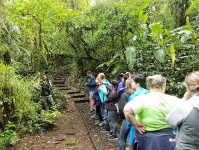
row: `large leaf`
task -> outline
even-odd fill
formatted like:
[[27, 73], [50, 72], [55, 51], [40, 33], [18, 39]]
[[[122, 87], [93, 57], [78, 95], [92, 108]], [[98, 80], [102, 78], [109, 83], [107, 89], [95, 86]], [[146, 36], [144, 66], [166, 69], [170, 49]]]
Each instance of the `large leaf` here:
[[133, 70], [134, 65], [136, 56], [136, 51], [135, 47], [127, 47], [125, 52], [128, 65], [129, 70]]

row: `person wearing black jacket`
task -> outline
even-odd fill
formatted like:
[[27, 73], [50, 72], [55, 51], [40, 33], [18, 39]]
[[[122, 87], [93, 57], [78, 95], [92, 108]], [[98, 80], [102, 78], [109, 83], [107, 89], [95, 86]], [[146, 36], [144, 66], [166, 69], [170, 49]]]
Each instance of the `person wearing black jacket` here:
[[116, 140], [118, 139], [116, 134], [117, 132], [117, 109], [115, 105], [118, 102], [119, 98], [117, 91], [118, 83], [116, 80], [112, 80], [114, 81], [111, 81], [112, 89], [111, 93], [108, 95], [108, 99], [105, 102], [105, 106], [108, 112], [108, 117], [107, 117], [110, 128], [110, 132], [106, 135], [110, 136], [108, 138], [108, 140]]
[[134, 89], [133, 89], [131, 84], [133, 84], [131, 83], [135, 81], [131, 79], [127, 79], [125, 84], [126, 88], [126, 90], [121, 96], [118, 104], [119, 110], [119, 115], [122, 120], [123, 118], [123, 120], [120, 132], [119, 148], [121, 150], [125, 150], [126, 146], [126, 140], [129, 132], [131, 128], [131, 127], [126, 126], [126, 121], [123, 111], [124, 107], [128, 101], [128, 100], [130, 96], [134, 91]]
[[92, 72], [91, 71], [87, 71], [87, 75], [88, 79], [87, 83], [84, 84], [88, 87], [89, 94], [90, 104], [90, 112], [89, 110], [88, 114], [93, 114], [95, 110], [94, 108], [94, 104], [93, 95], [96, 87], [95, 78], [92, 74]]
[[40, 86], [39, 88], [35, 88], [40, 91], [41, 91], [40, 98], [41, 96], [41, 100], [42, 108], [45, 110], [52, 107], [53, 103], [54, 103], [53, 100], [51, 93], [52, 87], [52, 85], [50, 81], [47, 77], [46, 73], [42, 74], [42, 80], [40, 82]]

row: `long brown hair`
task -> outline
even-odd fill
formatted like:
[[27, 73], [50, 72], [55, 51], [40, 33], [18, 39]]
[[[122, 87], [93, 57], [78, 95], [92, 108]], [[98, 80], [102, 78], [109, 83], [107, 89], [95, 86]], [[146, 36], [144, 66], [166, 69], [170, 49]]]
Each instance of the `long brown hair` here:
[[133, 79], [127, 79], [125, 85], [127, 91], [131, 94], [135, 91], [134, 90], [132, 87], [132, 84], [130, 83], [135, 82]]

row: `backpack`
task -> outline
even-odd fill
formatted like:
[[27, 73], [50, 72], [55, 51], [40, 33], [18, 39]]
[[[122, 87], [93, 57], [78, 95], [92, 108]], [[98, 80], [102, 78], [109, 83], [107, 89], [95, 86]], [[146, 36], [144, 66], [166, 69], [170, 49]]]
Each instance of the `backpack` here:
[[121, 96], [119, 101], [118, 104], [119, 113], [117, 114], [119, 114], [119, 118], [121, 119], [125, 119], [125, 117], [123, 111], [124, 107], [128, 101], [128, 97], [129, 98], [131, 94], [127, 92], [124, 92]]
[[107, 96], [108, 97], [112, 90], [112, 89], [111, 85], [107, 84], [108, 83], [103, 83], [106, 87], [108, 93]]

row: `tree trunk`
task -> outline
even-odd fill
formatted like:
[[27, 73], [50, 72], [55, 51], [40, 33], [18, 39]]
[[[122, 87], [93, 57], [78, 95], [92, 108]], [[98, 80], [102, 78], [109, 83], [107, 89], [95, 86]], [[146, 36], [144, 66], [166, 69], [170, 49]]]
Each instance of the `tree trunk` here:
[[5, 63], [5, 64], [9, 65], [11, 62], [11, 55], [9, 51], [6, 51], [3, 55], [3, 59]]

